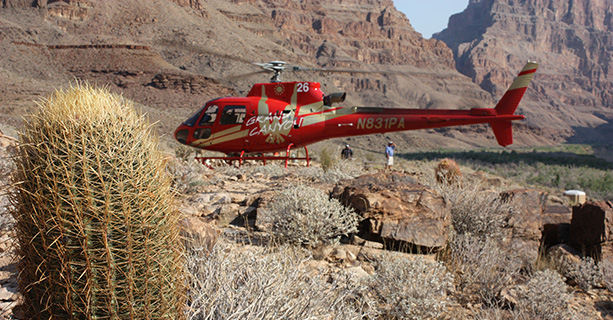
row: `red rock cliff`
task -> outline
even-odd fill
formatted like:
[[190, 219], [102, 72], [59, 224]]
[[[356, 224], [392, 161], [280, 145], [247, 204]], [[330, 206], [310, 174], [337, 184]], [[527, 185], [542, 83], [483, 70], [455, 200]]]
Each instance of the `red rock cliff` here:
[[610, 51], [613, 46], [613, 2], [609, 0], [471, 0], [466, 10], [450, 18], [448, 28], [433, 37], [447, 43], [453, 50], [458, 70], [471, 78], [482, 87], [496, 96], [506, 88], [518, 67], [530, 58], [541, 63], [532, 91], [528, 91], [530, 103], [522, 104], [524, 113], [531, 115], [529, 122], [533, 125], [550, 127], [571, 133], [573, 127], [588, 127], [607, 126], [606, 118], [613, 119], [613, 56]]

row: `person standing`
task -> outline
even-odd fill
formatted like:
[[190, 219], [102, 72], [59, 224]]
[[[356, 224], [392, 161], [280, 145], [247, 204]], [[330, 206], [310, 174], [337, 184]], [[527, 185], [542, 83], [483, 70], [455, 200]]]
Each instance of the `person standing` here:
[[353, 152], [349, 145], [347, 144], [346, 144], [344, 149], [341, 152], [341, 158], [347, 160], [352, 159], [353, 153]]
[[390, 170], [394, 162], [393, 157], [395, 148], [395, 144], [394, 143], [390, 141], [386, 147], [385, 146], [385, 150], [387, 161], [387, 169]]

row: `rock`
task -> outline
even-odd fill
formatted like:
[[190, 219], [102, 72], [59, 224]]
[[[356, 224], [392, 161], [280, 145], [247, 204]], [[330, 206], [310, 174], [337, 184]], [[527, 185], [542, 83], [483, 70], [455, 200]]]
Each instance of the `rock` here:
[[264, 222], [271, 220], [266, 218], [269, 214], [269, 210], [267, 207], [270, 202], [276, 193], [277, 192], [271, 191], [264, 191], [259, 194], [259, 198], [254, 202], [257, 203], [256, 216], [256, 220], [255, 225], [258, 230], [270, 232], [272, 226]]
[[239, 224], [243, 225], [244, 221], [240, 221], [240, 205], [233, 203], [223, 205], [219, 206], [213, 213], [207, 216], [215, 220], [218, 226], [226, 226], [230, 224]]
[[351, 274], [354, 278], [359, 279], [365, 279], [369, 277], [371, 275], [361, 267], [359, 266], [356, 267], [354, 267], [346, 268], [345, 271]]
[[560, 271], [563, 276], [569, 277], [571, 270], [576, 270], [578, 265], [580, 264], [582, 260], [581, 253], [572, 247], [566, 244], [561, 244], [553, 246], [546, 251], [546, 256], [548, 260], [552, 262], [556, 269]]
[[351, 239], [351, 244], [356, 245], [372, 248], [378, 249], [382, 249], [384, 248], [384, 244], [379, 242], [364, 240], [356, 235]]
[[202, 246], [209, 251], [213, 248], [216, 243], [219, 236], [220, 232], [202, 219], [198, 217], [185, 217], [181, 222], [181, 235], [185, 240], [186, 247], [195, 247]]
[[360, 261], [368, 262], [372, 262], [380, 260], [384, 255], [385, 251], [381, 249], [379, 249], [364, 247], [359, 252], [357, 256], [357, 260]]
[[425, 186], [415, 183], [411, 177], [403, 173], [390, 173], [380, 172], [375, 174], [365, 175], [352, 180], [341, 181], [333, 190], [332, 195], [345, 205], [351, 207], [364, 218], [360, 228], [360, 234], [362, 238], [373, 239], [381, 239], [391, 243], [398, 242], [417, 247], [425, 247], [437, 250], [444, 246], [448, 238], [448, 233], [451, 221], [450, 209], [444, 199], [433, 190]]
[[231, 204], [233, 199], [232, 195], [228, 192], [219, 192], [215, 194], [214, 194], [210, 200], [211, 204], [218, 205], [220, 205]]
[[572, 210], [569, 206], [561, 204], [552, 204], [548, 203], [542, 217], [543, 220], [542, 241], [545, 246], [549, 246], [557, 244], [566, 243], [570, 243], [570, 224], [572, 216]]
[[36, 1], [28, 0], [3, 0], [0, 4], [0, 8], [22, 8], [33, 7]]
[[570, 229], [570, 244], [576, 249], [590, 256], [605, 259], [612, 255], [610, 249], [613, 244], [613, 203], [601, 201], [588, 201], [582, 205], [578, 205], [573, 207]]
[[517, 253], [523, 260], [529, 263], [535, 262], [538, 258], [541, 244], [542, 230], [542, 217], [545, 207], [548, 194], [543, 191], [528, 189], [515, 189], [501, 193], [501, 198], [516, 209], [509, 218], [508, 225], [510, 233], [505, 240]]

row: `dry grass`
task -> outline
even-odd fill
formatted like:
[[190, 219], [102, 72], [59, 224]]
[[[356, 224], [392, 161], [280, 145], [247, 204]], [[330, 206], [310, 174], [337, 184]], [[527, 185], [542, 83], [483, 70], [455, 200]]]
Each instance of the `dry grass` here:
[[448, 293], [453, 287], [453, 277], [440, 262], [428, 261], [420, 257], [411, 258], [391, 253], [385, 255], [376, 265], [376, 272], [369, 282], [369, 290], [373, 295], [367, 305], [377, 306], [375, 319], [435, 319], [443, 315], [449, 302]]
[[363, 314], [353, 292], [357, 289], [346, 275], [333, 277], [317, 272], [310, 272], [303, 264], [310, 259], [309, 252], [294, 246], [260, 247], [230, 245], [221, 240], [210, 253], [203, 248], [193, 248], [187, 255], [188, 286], [189, 290], [187, 318], [191, 320], [210, 319], [239, 320], [284, 319], [305, 319], [340, 320], [363, 319]]

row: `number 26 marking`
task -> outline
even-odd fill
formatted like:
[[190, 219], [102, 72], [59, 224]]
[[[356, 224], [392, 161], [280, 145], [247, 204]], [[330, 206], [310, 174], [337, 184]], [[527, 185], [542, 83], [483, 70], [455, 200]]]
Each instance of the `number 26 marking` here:
[[297, 83], [297, 92], [309, 92], [309, 83], [307, 82], [303, 83]]

